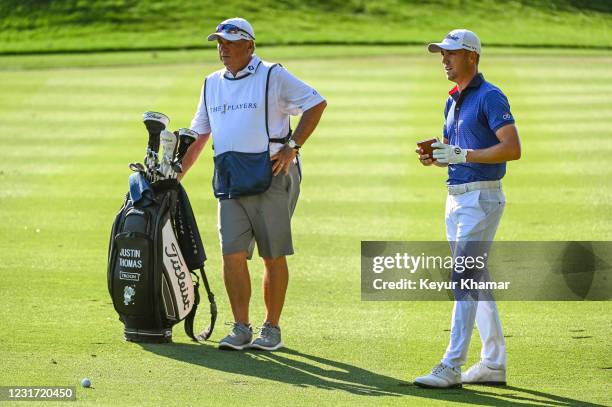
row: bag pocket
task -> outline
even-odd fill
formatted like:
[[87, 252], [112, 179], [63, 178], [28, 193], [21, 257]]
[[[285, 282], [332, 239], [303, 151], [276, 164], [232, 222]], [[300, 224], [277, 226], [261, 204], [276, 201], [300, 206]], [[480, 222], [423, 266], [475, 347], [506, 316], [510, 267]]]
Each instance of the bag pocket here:
[[229, 151], [214, 157], [214, 162], [215, 166], [213, 178], [213, 188], [215, 197], [222, 199], [231, 199], [243, 196], [255, 195], [267, 191], [271, 184], [272, 180], [272, 166], [270, 160], [269, 152], [265, 151], [260, 153], [248, 153]]
[[113, 265], [112, 282], [112, 298], [115, 309], [121, 315], [136, 317], [145, 317], [152, 313], [153, 308], [152, 285], [153, 280], [152, 271], [152, 242], [146, 235], [135, 232], [119, 233], [115, 238], [115, 245], [116, 251]]

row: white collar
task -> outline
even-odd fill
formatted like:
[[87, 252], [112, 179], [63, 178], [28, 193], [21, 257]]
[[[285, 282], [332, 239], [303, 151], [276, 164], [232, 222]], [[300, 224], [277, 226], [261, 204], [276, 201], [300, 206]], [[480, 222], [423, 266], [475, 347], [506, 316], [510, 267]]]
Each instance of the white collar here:
[[256, 55], [254, 53], [248, 65], [234, 75], [226, 68], [223, 76], [227, 79], [233, 80], [242, 78], [251, 74], [255, 73], [258, 67], [262, 60]]

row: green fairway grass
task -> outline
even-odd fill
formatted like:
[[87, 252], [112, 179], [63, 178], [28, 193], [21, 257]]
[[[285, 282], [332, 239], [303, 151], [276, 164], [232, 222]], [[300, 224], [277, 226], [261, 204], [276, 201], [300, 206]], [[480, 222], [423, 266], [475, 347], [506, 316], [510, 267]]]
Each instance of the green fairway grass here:
[[[112, 306], [106, 287], [106, 256], [111, 223], [127, 189], [128, 162], [143, 160], [147, 137], [140, 115], [148, 109], [169, 114], [172, 128], [188, 127], [196, 106], [203, 76], [220, 67], [212, 50], [159, 54], [159, 59], [111, 55], [0, 58], [0, 140], [3, 150], [0, 162], [0, 385], [78, 385], [83, 377], [92, 379], [92, 389], [77, 388], [77, 405], [334, 405], [442, 405], [451, 403], [485, 405], [610, 405], [612, 310], [611, 302], [503, 302], [499, 304], [508, 349], [508, 387], [466, 386], [462, 389], [436, 391], [421, 389], [410, 384], [415, 377], [426, 373], [438, 362], [448, 344], [451, 302], [361, 302], [360, 297], [360, 241], [365, 240], [444, 240], [445, 170], [421, 167], [414, 154], [415, 142], [440, 135], [444, 103], [452, 84], [445, 79], [438, 56], [427, 54], [424, 47], [385, 51], [375, 47], [314, 47], [302, 53], [296, 48], [261, 48], [260, 57], [277, 61], [315, 87], [330, 103], [317, 130], [302, 150], [304, 173], [302, 192], [293, 223], [296, 254], [289, 259], [290, 283], [281, 324], [286, 349], [276, 353], [218, 351], [215, 344], [228, 332], [231, 313], [221, 278], [215, 202], [211, 192], [212, 154], [209, 145], [184, 181], [208, 251], [207, 271], [219, 305], [219, 323], [209, 343], [192, 344], [177, 325], [172, 345], [140, 345], [122, 341], [122, 327]], [[612, 129], [612, 53], [485, 49], [480, 67], [486, 78], [503, 89], [509, 98], [522, 140], [523, 159], [509, 164], [504, 186], [508, 202], [497, 236], [497, 240], [612, 240]], [[250, 263], [253, 283], [252, 324], [259, 325], [264, 315], [260, 289], [262, 267], [258, 259]], [[480, 340], [475, 332], [468, 363], [478, 361]], [[207, 314], [204, 306], [197, 321], [203, 326]]]
[[220, 21], [237, 15], [246, 18], [254, 25], [259, 44], [417, 44], [439, 39], [441, 34], [449, 31], [458, 24], [475, 31], [485, 40], [484, 45], [511, 45], [589, 47], [608, 49], [612, 46], [612, 4], [607, 0], [519, 0], [508, 2], [489, 0], [457, 0], [443, 1], [389, 0], [366, 1], [362, 0], [262, 0], [255, 2], [228, 0], [221, 3], [211, 0], [89, 0], [41, 1], [3, 0], [0, 5], [0, 54], [9, 53], [69, 52], [102, 50], [173, 49], [212, 47], [204, 38]]

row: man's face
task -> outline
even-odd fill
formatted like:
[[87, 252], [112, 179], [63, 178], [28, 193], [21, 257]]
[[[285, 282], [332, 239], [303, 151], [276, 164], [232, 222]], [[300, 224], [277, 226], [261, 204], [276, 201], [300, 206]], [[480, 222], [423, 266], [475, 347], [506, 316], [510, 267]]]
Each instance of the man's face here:
[[252, 41], [245, 40], [229, 41], [219, 37], [217, 38], [218, 46], [218, 50], [220, 59], [225, 66], [232, 71], [236, 72], [246, 66], [250, 60], [253, 50]]
[[442, 58], [442, 63], [448, 80], [455, 81], [472, 73], [476, 63], [476, 53], [462, 49], [460, 50], [441, 50]]

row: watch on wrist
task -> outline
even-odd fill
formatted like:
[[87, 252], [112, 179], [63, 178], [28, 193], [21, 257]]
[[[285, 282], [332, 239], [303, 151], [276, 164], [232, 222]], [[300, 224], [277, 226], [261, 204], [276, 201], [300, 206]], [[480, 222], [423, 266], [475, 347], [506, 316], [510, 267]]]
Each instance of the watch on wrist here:
[[296, 143], [295, 140], [291, 139], [289, 141], [288, 139], [287, 145], [291, 148], [297, 151], [298, 150], [302, 147]]

